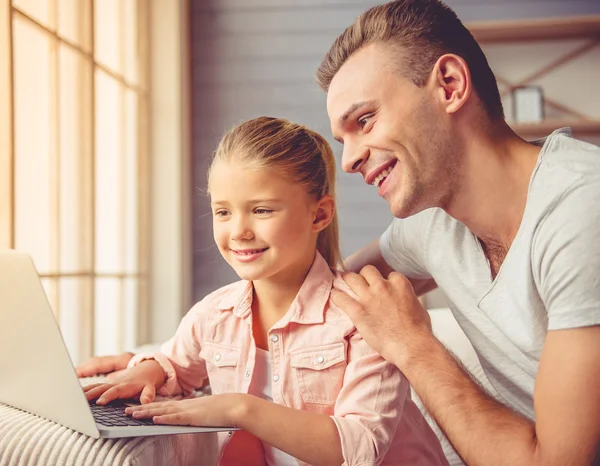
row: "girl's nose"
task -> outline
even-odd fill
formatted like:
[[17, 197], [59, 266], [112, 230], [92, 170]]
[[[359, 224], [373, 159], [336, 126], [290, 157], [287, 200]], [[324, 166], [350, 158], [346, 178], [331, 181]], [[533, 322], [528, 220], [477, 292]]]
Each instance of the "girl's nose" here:
[[254, 235], [251, 227], [248, 222], [243, 219], [238, 219], [231, 233], [232, 239], [238, 241], [245, 241], [253, 239]]

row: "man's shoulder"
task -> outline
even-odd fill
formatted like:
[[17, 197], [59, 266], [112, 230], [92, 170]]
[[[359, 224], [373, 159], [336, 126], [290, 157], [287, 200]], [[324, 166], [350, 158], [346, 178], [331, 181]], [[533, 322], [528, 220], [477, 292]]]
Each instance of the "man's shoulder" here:
[[571, 218], [572, 214], [584, 212], [597, 208], [600, 195], [600, 147], [575, 139], [563, 134], [557, 134], [550, 142], [549, 146], [544, 148], [532, 179], [530, 189], [528, 203], [529, 215], [538, 216], [540, 222], [546, 219], [559, 216], [566, 219]]
[[600, 147], [590, 143], [573, 138], [566, 134], [560, 133], [552, 137], [542, 151], [538, 166], [531, 183], [540, 189], [566, 186], [573, 182], [578, 185], [591, 184], [598, 184], [600, 180]]
[[533, 261], [540, 264], [550, 264], [556, 256], [569, 257], [573, 265], [584, 262], [583, 256], [594, 254], [598, 251], [596, 233], [600, 228], [600, 153], [600, 149], [596, 146], [561, 135], [553, 151], [544, 152], [530, 190], [530, 197], [526, 211], [527, 221], [533, 228]]

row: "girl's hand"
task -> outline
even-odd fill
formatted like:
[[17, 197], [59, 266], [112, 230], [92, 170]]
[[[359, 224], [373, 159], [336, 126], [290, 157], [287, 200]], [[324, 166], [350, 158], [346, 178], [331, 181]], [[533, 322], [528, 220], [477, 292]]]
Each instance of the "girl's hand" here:
[[142, 404], [151, 402], [155, 399], [156, 389], [161, 387], [164, 382], [165, 374], [161, 366], [155, 360], [146, 360], [135, 366], [122, 372], [109, 383], [103, 383], [95, 384], [84, 387], [85, 394], [88, 401], [97, 399], [97, 404], [103, 405], [116, 399], [130, 399], [139, 397]]
[[252, 397], [244, 394], [222, 394], [177, 401], [170, 401], [146, 404], [142, 406], [127, 407], [124, 412], [136, 419], [151, 418], [155, 424], [182, 425], [209, 427], [236, 427], [239, 419], [243, 416]]

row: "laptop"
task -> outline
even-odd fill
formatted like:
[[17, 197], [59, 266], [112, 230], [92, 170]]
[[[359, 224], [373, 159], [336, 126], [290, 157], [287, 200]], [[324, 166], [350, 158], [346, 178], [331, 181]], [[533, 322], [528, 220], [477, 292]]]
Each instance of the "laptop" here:
[[115, 438], [187, 433], [213, 432], [239, 430], [231, 427], [198, 427], [154, 425], [151, 420], [137, 420], [125, 415], [123, 402], [112, 403], [106, 406], [100, 406], [87, 401], [48, 301], [38, 274], [29, 255], [12, 250], [0, 251], [0, 370], [2, 377], [0, 385], [0, 402], [49, 420], [94, 438]]

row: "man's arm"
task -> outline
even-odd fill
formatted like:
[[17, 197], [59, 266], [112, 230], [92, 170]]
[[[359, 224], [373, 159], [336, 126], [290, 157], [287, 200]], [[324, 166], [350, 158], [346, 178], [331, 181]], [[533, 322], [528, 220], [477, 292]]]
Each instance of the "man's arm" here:
[[[358, 273], [364, 267], [368, 265], [374, 266], [380, 273], [383, 277], [387, 277], [393, 270], [391, 266], [386, 262], [381, 252], [380, 245], [380, 239], [376, 239], [348, 257], [344, 262], [344, 270], [350, 272]], [[421, 296], [428, 292], [438, 287], [433, 279], [428, 279], [422, 280], [409, 278], [417, 296]]]
[[495, 465], [593, 465], [600, 438], [600, 326], [549, 332], [543, 351], [536, 383], [534, 402], [536, 417], [535, 423], [500, 404], [487, 394], [473, 381], [440, 343], [432, 339], [422, 345], [420, 354], [400, 357], [398, 363], [428, 409], [468, 465], [490, 464], [490, 457]]
[[348, 274], [345, 279], [360, 299], [356, 301], [346, 295], [332, 292], [334, 302], [347, 312], [367, 342], [377, 351], [400, 368], [465, 462], [470, 465], [518, 465], [535, 466], [592, 465], [596, 459], [600, 437], [600, 326], [549, 331], [543, 350], [536, 382], [534, 401], [536, 424], [499, 403], [486, 393], [463, 369], [432, 333], [427, 313], [420, 304], [407, 279], [399, 274], [393, 272], [387, 281], [374, 268], [368, 267], [359, 274]]

